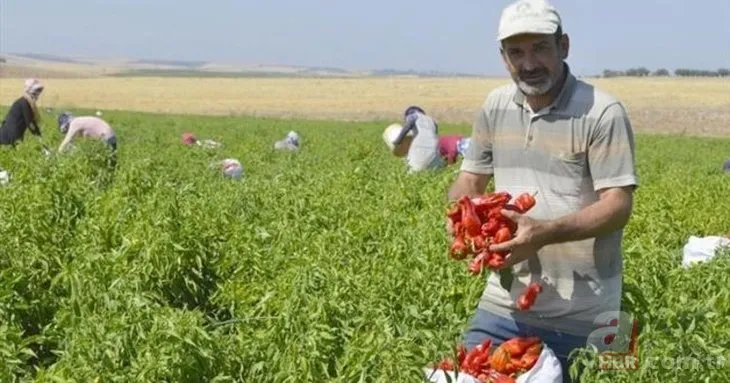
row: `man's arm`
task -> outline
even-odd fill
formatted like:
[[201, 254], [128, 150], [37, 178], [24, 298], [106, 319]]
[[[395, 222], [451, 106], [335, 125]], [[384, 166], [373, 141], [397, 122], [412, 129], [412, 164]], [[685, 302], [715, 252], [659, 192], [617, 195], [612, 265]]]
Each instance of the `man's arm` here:
[[393, 143], [396, 146], [400, 145], [408, 133], [410, 131], [414, 129], [415, 127], [417, 117], [413, 115], [406, 120], [406, 122], [398, 136]]
[[485, 192], [487, 186], [492, 176], [489, 174], [478, 174], [461, 170], [456, 179], [452, 184], [447, 193], [447, 197], [449, 201], [455, 201], [465, 195], [470, 197], [474, 197]]
[[588, 163], [595, 189], [599, 196], [599, 201], [586, 207], [580, 211], [550, 222], [550, 231], [553, 237], [551, 242], [564, 242], [584, 239], [608, 234], [624, 227], [627, 223], [631, 214], [633, 202], [633, 192], [638, 184], [635, 168], [635, 146], [632, 128], [626, 112], [621, 104], [616, 103], [607, 107], [600, 118], [592, 135], [588, 150]]
[[447, 198], [451, 201], [455, 201], [465, 195], [472, 197], [484, 193], [489, 182], [493, 174], [493, 165], [492, 142], [485, 105], [477, 113], [472, 128], [471, 143], [465, 153], [461, 166], [459, 174], [447, 192]]
[[78, 130], [74, 124], [70, 123], [70, 125], [67, 133], [63, 140], [58, 149], [59, 152], [63, 152], [66, 148], [71, 142], [76, 134]]
[[34, 116], [32, 108], [29, 101], [25, 100], [26, 102], [21, 109], [22, 111], [24, 122], [31, 132], [33, 134], [37, 136], [41, 136], [41, 133]]
[[633, 186], [607, 188], [598, 192], [600, 200], [576, 212], [548, 222], [546, 230], [544, 245], [581, 240], [607, 235], [624, 227], [628, 222], [631, 214], [633, 203]]

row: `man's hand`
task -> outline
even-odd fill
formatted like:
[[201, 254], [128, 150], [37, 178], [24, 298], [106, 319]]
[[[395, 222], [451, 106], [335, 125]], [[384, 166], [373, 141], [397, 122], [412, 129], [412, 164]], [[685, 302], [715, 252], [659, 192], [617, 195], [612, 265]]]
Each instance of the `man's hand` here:
[[510, 267], [537, 255], [537, 251], [547, 244], [549, 236], [549, 229], [546, 221], [536, 220], [529, 217], [510, 210], [502, 210], [502, 215], [517, 224], [517, 230], [514, 236], [511, 240], [497, 244], [491, 245], [489, 250], [495, 252], [511, 252], [505, 259], [504, 267]]

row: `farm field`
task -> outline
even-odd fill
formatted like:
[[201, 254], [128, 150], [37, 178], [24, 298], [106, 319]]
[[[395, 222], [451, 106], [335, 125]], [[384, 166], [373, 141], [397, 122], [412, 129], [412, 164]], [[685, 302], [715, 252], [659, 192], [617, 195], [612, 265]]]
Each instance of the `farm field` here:
[[[0, 149], [0, 168], [11, 171], [11, 181], [0, 194], [0, 382], [74, 382], [419, 382], [423, 367], [442, 358], [459, 339], [482, 293], [483, 281], [466, 273], [466, 265], [447, 257], [448, 241], [444, 232], [445, 193], [457, 169], [406, 176], [403, 164], [389, 155], [381, 139], [383, 122], [347, 122], [224, 116], [159, 115], [109, 110], [127, 108], [198, 112], [202, 105], [239, 108], [245, 101], [274, 115], [288, 110], [317, 117], [397, 118], [407, 100], [416, 99], [428, 109], [442, 104], [441, 115], [477, 105], [493, 82], [451, 83], [472, 91], [450, 93], [409, 80], [393, 80], [390, 105], [362, 83], [341, 82], [336, 91], [317, 91], [304, 86], [282, 85], [276, 80], [205, 80], [195, 89], [196, 80], [79, 80], [77, 89], [70, 80], [48, 80], [44, 103], [58, 94], [58, 104], [102, 107], [105, 118], [118, 130], [120, 167], [114, 177], [100, 168], [96, 146], [83, 142], [69, 155], [45, 158], [31, 137], [15, 151]], [[586, 355], [577, 360], [585, 382], [730, 382], [730, 252], [688, 270], [681, 267], [682, 246], [690, 236], [730, 234], [730, 176], [722, 175], [721, 164], [730, 154], [730, 139], [641, 134], [637, 136], [638, 171], [641, 183], [624, 241], [624, 308], [639, 320], [639, 371], [599, 371]], [[728, 108], [719, 96], [703, 98], [702, 93], [724, 91], [728, 83], [709, 81], [689, 102], [657, 85], [656, 96], [634, 94], [620, 80], [612, 85], [629, 100], [630, 109], [672, 108], [725, 110], [720, 115], [726, 129]], [[246, 176], [238, 182], [223, 178], [207, 165], [230, 156], [242, 161]], [[184, 130], [221, 141], [225, 147], [214, 151], [188, 148], [178, 143]], [[273, 143], [291, 129], [303, 137], [303, 150], [297, 154], [273, 152]], [[46, 114], [45, 138], [55, 146], [61, 141], [52, 115]], [[469, 133], [467, 123], [441, 123], [445, 132]], [[1, 81], [2, 104], [12, 98], [7, 81]], [[273, 102], [288, 89], [296, 100]], [[679, 81], [668, 87], [698, 87], [697, 83]], [[251, 94], [224, 85], [246, 84]], [[406, 98], [418, 85], [423, 87], [418, 97]]]
[[[404, 77], [382, 78], [229, 78], [95, 77], [82, 79], [54, 78], [42, 79], [47, 87], [39, 102], [42, 106], [57, 108], [95, 108], [103, 110], [127, 110], [162, 113], [219, 115], [368, 121], [398, 119], [407, 105], [418, 103], [441, 122], [469, 123], [490, 90], [511, 80], [504, 78], [410, 78]], [[730, 80], [718, 78], [614, 78], [585, 80], [615, 95], [626, 104], [637, 132], [690, 134], [709, 136], [730, 135]], [[0, 83], [0, 104], [9, 105], [22, 90], [22, 78], [5, 78]]]

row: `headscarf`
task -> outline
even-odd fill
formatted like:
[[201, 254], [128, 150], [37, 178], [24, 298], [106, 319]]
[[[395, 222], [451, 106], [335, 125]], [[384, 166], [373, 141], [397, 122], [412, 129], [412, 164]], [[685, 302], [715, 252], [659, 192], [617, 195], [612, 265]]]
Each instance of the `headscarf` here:
[[25, 81], [24, 88], [24, 93], [23, 97], [27, 100], [31, 107], [34, 117], [34, 121], [37, 125], [40, 121], [40, 114], [37, 107], [37, 102], [38, 98], [44, 89], [44, 87], [38, 80], [33, 78], [30, 78]]
[[300, 137], [299, 136], [295, 131], [290, 131], [287, 135], [286, 140], [293, 145], [298, 146], [299, 146]]
[[192, 145], [196, 143], [198, 139], [193, 135], [195, 134], [188, 132], [186, 132], [182, 134], [181, 138], [181, 142], [184, 144], [188, 145]]
[[420, 114], [425, 114], [425, 112], [421, 107], [414, 105], [412, 105], [407, 108], [404, 113], [404, 117], [406, 117], [406, 118], [411, 114], [417, 112], [422, 113]]
[[65, 112], [60, 115], [59, 116], [57, 120], [59, 129], [64, 135], [68, 130], [69, 125], [71, 121], [74, 117], [73, 116], [70, 112]]

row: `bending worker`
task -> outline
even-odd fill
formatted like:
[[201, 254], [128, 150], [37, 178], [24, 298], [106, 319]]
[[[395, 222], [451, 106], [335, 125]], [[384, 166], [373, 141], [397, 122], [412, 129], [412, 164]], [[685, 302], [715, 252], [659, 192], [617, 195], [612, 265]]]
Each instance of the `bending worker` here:
[[69, 146], [76, 136], [88, 137], [102, 141], [110, 147], [113, 153], [117, 150], [117, 142], [115, 132], [108, 123], [100, 118], [93, 116], [86, 116], [74, 117], [70, 112], [64, 112], [58, 118], [59, 131], [66, 136], [57, 151], [62, 152]]
[[444, 164], [439, 147], [438, 127], [437, 123], [418, 106], [411, 106], [406, 109], [404, 115], [405, 123], [399, 135], [394, 142], [395, 147], [398, 147], [410, 131], [414, 131], [414, 136], [406, 157], [410, 172], [442, 168]]

